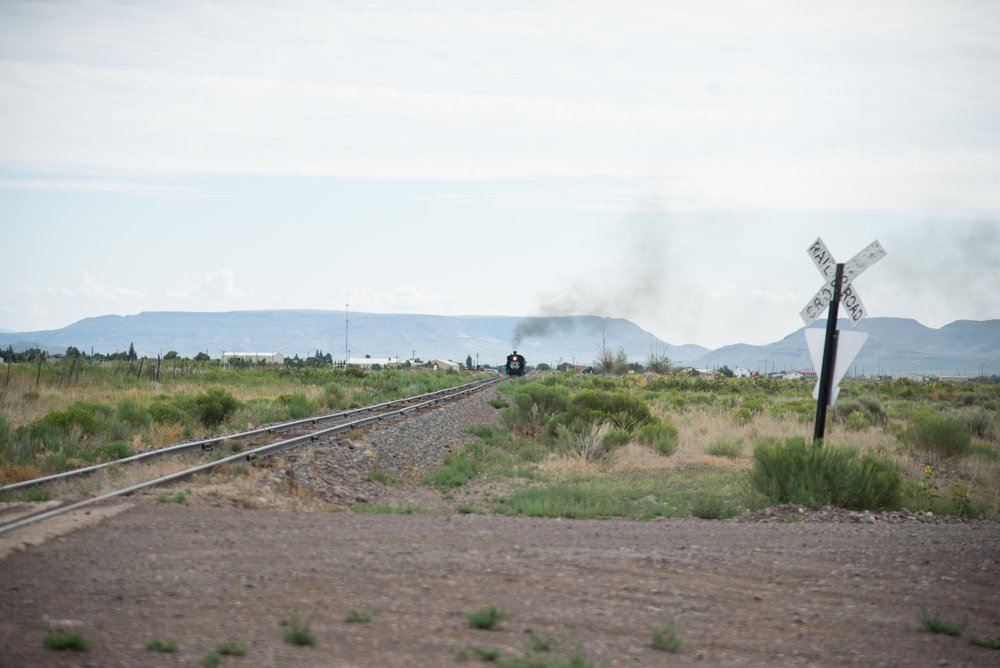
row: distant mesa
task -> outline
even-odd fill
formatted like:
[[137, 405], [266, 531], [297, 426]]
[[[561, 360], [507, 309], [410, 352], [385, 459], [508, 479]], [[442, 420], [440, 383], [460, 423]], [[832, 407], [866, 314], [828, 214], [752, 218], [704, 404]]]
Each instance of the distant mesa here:
[[[34, 332], [0, 332], [0, 346], [23, 350], [38, 347], [52, 354], [62, 354], [69, 346], [105, 354], [127, 350], [132, 343], [138, 355], [154, 357], [172, 350], [188, 358], [202, 352], [218, 360], [223, 354], [275, 354], [307, 357], [320, 350], [335, 358], [438, 359], [463, 363], [470, 356], [476, 364], [497, 365], [516, 347], [530, 365], [541, 363], [583, 366], [593, 364], [604, 345], [615, 352], [623, 349], [631, 362], [646, 363], [652, 353], [669, 358], [671, 365], [710, 369], [725, 366], [762, 374], [785, 370], [809, 370], [812, 365], [801, 328], [767, 345], [732, 344], [713, 350], [694, 344], [669, 344], [627, 319], [581, 315], [539, 318], [508, 316], [446, 316], [350, 312], [350, 329], [345, 332], [345, 311], [287, 310], [283, 311], [185, 312], [143, 312], [132, 316], [109, 315], [87, 318], [60, 329]], [[868, 317], [855, 328], [870, 334], [850, 373], [865, 376], [917, 374], [956, 376], [1000, 375], [1000, 320], [957, 321], [935, 330], [910, 319]], [[825, 327], [825, 320], [818, 320], [812, 327]], [[840, 327], [851, 329], [845, 319]]]

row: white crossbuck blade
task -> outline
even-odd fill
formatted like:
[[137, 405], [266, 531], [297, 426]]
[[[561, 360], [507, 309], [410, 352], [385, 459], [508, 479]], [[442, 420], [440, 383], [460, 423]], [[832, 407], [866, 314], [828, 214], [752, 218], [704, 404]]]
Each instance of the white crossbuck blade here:
[[[851, 282], [866, 269], [886, 255], [884, 248], [876, 240], [845, 263], [841, 289], [841, 299], [853, 326], [867, 315], [865, 308]], [[818, 239], [806, 250], [821, 273], [827, 281], [799, 314], [807, 326], [811, 325], [825, 310], [832, 300], [836, 275], [836, 261], [821, 239]]]

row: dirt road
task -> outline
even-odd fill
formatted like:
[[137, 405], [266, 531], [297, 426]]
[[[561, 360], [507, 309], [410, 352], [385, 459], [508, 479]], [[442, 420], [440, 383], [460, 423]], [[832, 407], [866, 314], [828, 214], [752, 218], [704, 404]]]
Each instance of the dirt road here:
[[[839, 523], [666, 520], [647, 522], [534, 519], [476, 515], [423, 516], [287, 511], [159, 503], [148, 496], [114, 517], [16, 552], [0, 560], [0, 666], [194, 666], [223, 641], [243, 642], [245, 657], [222, 657], [222, 666], [474, 666], [486, 648], [499, 648], [501, 657], [547, 659], [552, 666], [578, 649], [593, 665], [628, 666], [999, 666], [1000, 651], [969, 645], [967, 637], [1000, 638], [1000, 526], [995, 523]], [[46, 621], [79, 629], [91, 643], [89, 652], [57, 652], [41, 647]], [[922, 611], [967, 624], [965, 638], [922, 632], [918, 620]], [[493, 604], [511, 615], [494, 630], [470, 629], [465, 615]], [[308, 622], [317, 644], [300, 647], [284, 642], [282, 622], [295, 617]], [[676, 654], [652, 648], [650, 636], [673, 620], [682, 644]], [[143, 648], [150, 639], [178, 642], [177, 653], [153, 653]], [[367, 624], [344, 621], [351, 609], [376, 613]], [[534, 651], [544, 638], [553, 643], [549, 652]]]

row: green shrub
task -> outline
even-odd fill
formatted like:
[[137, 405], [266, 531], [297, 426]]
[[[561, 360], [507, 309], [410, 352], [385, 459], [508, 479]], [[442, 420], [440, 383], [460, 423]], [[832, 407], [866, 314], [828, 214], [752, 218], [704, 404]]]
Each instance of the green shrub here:
[[971, 436], [986, 440], [994, 440], [996, 435], [996, 424], [993, 412], [981, 409], [965, 417], [968, 427]]
[[62, 633], [51, 630], [48, 630], [43, 637], [43, 645], [46, 649], [55, 650], [87, 651], [89, 648], [89, 642], [81, 632], [72, 632]]
[[959, 457], [965, 454], [969, 449], [971, 438], [968, 424], [964, 421], [942, 416], [931, 415], [918, 417], [913, 425], [904, 432], [904, 440], [918, 451], [934, 455], [945, 459]]
[[678, 634], [676, 621], [672, 619], [663, 627], [653, 631], [651, 639], [651, 646], [658, 650], [676, 653], [680, 648], [682, 644]]
[[942, 634], [953, 636], [960, 636], [964, 633], [965, 625], [947, 621], [925, 610], [921, 612], [919, 620], [922, 629], [930, 633]]
[[466, 616], [468, 624], [471, 628], [490, 630], [495, 628], [503, 621], [510, 616], [507, 612], [493, 605], [491, 605], [469, 613]]
[[793, 438], [783, 443], [763, 443], [754, 450], [754, 465], [749, 474], [750, 484], [770, 502], [776, 504], [793, 503], [815, 508], [830, 505], [853, 509], [890, 509], [899, 507], [902, 479], [891, 462], [876, 459], [868, 455], [859, 455], [854, 448], [829, 446], [819, 447], [805, 444], [804, 438]]
[[743, 445], [739, 438], [733, 436], [721, 435], [714, 440], [706, 450], [706, 453], [712, 456], [729, 458], [730, 459], [737, 459], [742, 455], [743, 449]]
[[149, 410], [142, 406], [134, 400], [126, 398], [119, 401], [116, 412], [118, 417], [132, 428], [140, 428], [148, 426], [152, 420], [152, 416]]
[[831, 421], [842, 424], [848, 429], [857, 431], [871, 427], [884, 426], [888, 421], [888, 416], [879, 402], [867, 397], [855, 399], [843, 399], [837, 402], [831, 409]]
[[737, 514], [736, 510], [729, 506], [724, 496], [714, 491], [700, 491], [693, 499], [691, 503], [690, 510], [692, 515], [701, 519], [721, 519], [733, 516]]
[[149, 640], [145, 645], [145, 649], [148, 651], [166, 653], [174, 653], [178, 651], [178, 643], [174, 641], [164, 641], [157, 639]]
[[196, 396], [195, 402], [201, 423], [207, 428], [217, 427], [231, 417], [239, 405], [238, 400], [229, 392], [221, 388], [211, 388], [206, 393]]
[[290, 620], [285, 620], [281, 622], [285, 627], [284, 638], [285, 642], [290, 644], [302, 646], [311, 646], [316, 644], [316, 640], [315, 636], [311, 631], [310, 626], [308, 621], [301, 621], [297, 616], [293, 616]]
[[95, 449], [96, 460], [104, 462], [112, 461], [129, 457], [135, 454], [134, 449], [125, 441], [119, 440], [102, 444]]
[[446, 488], [459, 487], [466, 484], [478, 474], [478, 465], [467, 451], [462, 450], [448, 453], [445, 457], [442, 466], [430, 473], [424, 480], [425, 484], [440, 488]]
[[677, 451], [677, 446], [680, 441], [680, 437], [675, 426], [668, 422], [656, 422], [644, 425], [639, 431], [639, 442], [644, 443], [650, 446], [664, 457], [668, 457]]
[[570, 401], [570, 392], [566, 387], [545, 385], [530, 381], [529, 383], [518, 383], [509, 391], [511, 405], [501, 410], [501, 418], [504, 424], [510, 428], [529, 435], [537, 433], [551, 417], [566, 410]]
[[44, 416], [36, 425], [40, 427], [52, 427], [65, 434], [70, 433], [74, 426], [78, 426], [84, 434], [93, 435], [99, 430], [99, 422], [97, 417], [91, 410], [79, 405], [74, 405], [63, 411], [53, 411]]
[[368, 623], [372, 621], [378, 612], [373, 609], [352, 609], [346, 614], [345, 621], [349, 623]]
[[287, 418], [293, 420], [305, 418], [314, 415], [318, 413], [318, 409], [315, 403], [304, 395], [300, 393], [294, 394], [283, 394], [278, 397], [278, 403], [284, 406]]
[[155, 423], [162, 424], [180, 424], [186, 422], [187, 416], [183, 410], [174, 402], [158, 400], [149, 406], [149, 413]]

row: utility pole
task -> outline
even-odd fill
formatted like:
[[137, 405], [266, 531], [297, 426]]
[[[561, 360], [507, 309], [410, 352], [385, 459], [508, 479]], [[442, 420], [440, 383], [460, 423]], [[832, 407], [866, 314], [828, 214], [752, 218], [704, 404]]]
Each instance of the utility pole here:
[[348, 365], [350, 355], [349, 348], [349, 294], [346, 299], [345, 310], [345, 370]]

